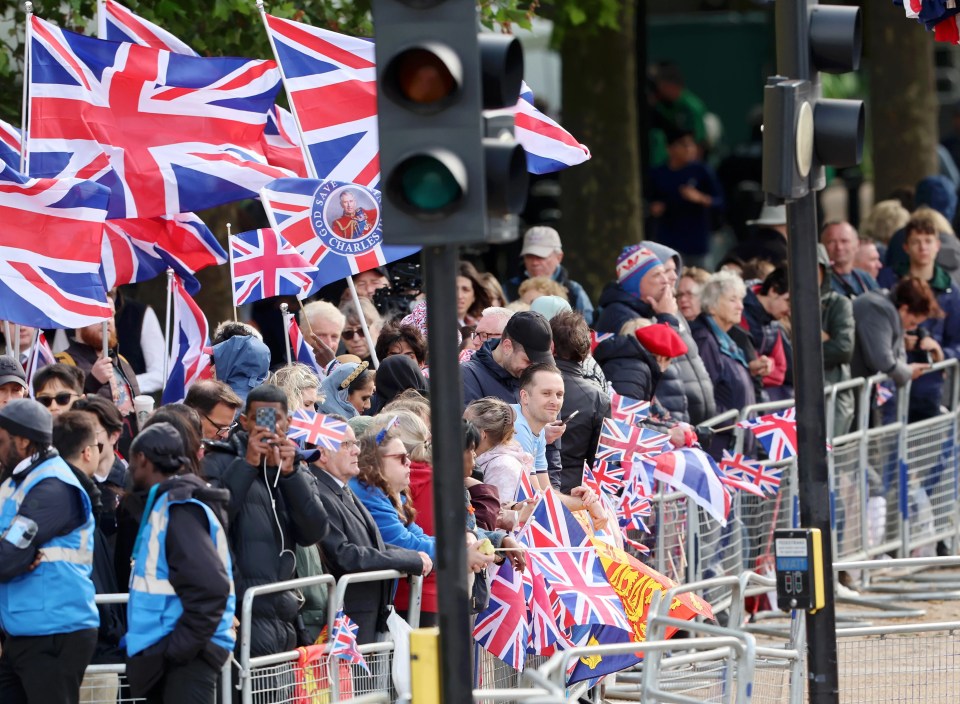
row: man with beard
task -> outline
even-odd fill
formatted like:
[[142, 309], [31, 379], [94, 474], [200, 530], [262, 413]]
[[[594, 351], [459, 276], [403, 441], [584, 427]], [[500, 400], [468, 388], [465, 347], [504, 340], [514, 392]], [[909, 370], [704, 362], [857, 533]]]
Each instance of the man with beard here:
[[17, 399], [0, 410], [0, 461], [3, 481], [0, 485], [0, 634], [3, 643], [0, 658], [0, 702], [15, 704], [30, 702], [78, 703], [81, 680], [96, 646], [99, 617], [94, 600], [95, 588], [91, 577], [94, 546], [94, 519], [90, 499], [65, 461], [52, 449], [52, 415], [33, 399]]

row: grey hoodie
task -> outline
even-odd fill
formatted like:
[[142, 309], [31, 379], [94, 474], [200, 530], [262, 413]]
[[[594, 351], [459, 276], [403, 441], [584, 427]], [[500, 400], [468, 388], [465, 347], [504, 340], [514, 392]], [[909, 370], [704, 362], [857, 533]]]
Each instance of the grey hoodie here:
[[[688, 353], [673, 360], [672, 364], [676, 368], [686, 396], [690, 423], [696, 425], [712, 417], [716, 412], [712, 382], [700, 357], [697, 345], [692, 336], [687, 322], [681, 315], [675, 315], [677, 330], [688, 347]], [[682, 272], [682, 259], [677, 251], [659, 243], [644, 241], [644, 246], [648, 247], [663, 263], [672, 258], [676, 264], [678, 278]]]

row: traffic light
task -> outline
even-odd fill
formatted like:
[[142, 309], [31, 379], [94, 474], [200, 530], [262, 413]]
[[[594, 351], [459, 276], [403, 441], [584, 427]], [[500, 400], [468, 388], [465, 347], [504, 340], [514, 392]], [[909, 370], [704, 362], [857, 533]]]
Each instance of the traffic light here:
[[518, 99], [523, 73], [523, 54], [518, 39], [504, 35], [479, 35], [476, 4], [462, 0], [373, 0], [376, 53], [381, 180], [385, 243], [395, 245], [467, 244], [486, 240], [489, 216], [496, 218], [521, 211], [527, 184], [526, 160], [522, 148], [501, 130], [488, 138], [483, 111], [514, 107]]
[[825, 166], [843, 167], [856, 165], [861, 161], [864, 133], [864, 110], [862, 101], [826, 99], [821, 97], [819, 72], [839, 74], [857, 70], [862, 49], [860, 8], [820, 5], [813, 0], [784, 0], [777, 4], [778, 67], [784, 75], [770, 78], [764, 89], [763, 158], [763, 191], [780, 199], [796, 199], [825, 186]]

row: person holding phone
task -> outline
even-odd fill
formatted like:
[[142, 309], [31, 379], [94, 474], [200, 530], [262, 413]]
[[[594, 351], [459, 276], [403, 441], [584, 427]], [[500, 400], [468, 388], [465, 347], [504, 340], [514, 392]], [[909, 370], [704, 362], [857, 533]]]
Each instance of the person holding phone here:
[[[288, 425], [288, 406], [286, 393], [276, 385], [266, 384], [249, 391], [239, 422], [240, 428], [224, 442], [209, 444], [202, 471], [213, 485], [230, 490], [228, 539], [235, 559], [234, 569], [237, 603], [241, 603], [247, 589], [254, 586], [291, 579], [295, 569], [294, 549], [296, 545], [310, 546], [324, 538], [328, 529], [327, 515], [318, 495], [317, 480], [297, 457], [297, 445], [286, 437]], [[296, 647], [298, 601], [295, 593], [288, 591], [259, 597], [253, 617], [251, 652], [254, 656], [285, 651]]]

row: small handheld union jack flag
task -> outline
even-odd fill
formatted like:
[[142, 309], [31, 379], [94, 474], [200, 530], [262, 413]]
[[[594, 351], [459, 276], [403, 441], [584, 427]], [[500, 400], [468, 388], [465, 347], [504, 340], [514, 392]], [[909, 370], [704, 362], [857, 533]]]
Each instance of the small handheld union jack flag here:
[[624, 491], [616, 511], [618, 522], [621, 528], [640, 530], [644, 532], [650, 532], [643, 519], [650, 516], [652, 512], [651, 500], [640, 491], [633, 491], [629, 488]]
[[625, 470], [619, 463], [597, 460], [592, 468], [584, 461], [583, 484], [601, 496], [607, 495], [614, 496], [618, 494], [624, 483]]
[[789, 408], [780, 412], [761, 416], [751, 420], [741, 421], [736, 425], [740, 428], [751, 430], [766, 451], [771, 460], [779, 461], [796, 456], [797, 452], [797, 438], [795, 412], [795, 408]]
[[370, 675], [370, 671], [363, 655], [359, 651], [357, 643], [357, 635], [359, 627], [341, 608], [335, 619], [333, 633], [330, 641], [331, 645], [329, 653], [331, 658], [339, 658], [352, 664], [361, 666]]
[[883, 384], [877, 384], [876, 389], [876, 406], [878, 407], [882, 406], [895, 397], [895, 392]]
[[235, 304], [240, 305], [279, 295], [301, 296], [309, 290], [313, 282], [311, 275], [318, 270], [280, 235], [271, 229], [267, 228], [241, 233], [230, 237], [231, 271], [233, 282]]
[[724, 451], [719, 466], [726, 478], [724, 484], [760, 496], [775, 495], [779, 489], [783, 468], [764, 465], [758, 461], [752, 460], [739, 453], [735, 454]]
[[615, 336], [614, 333], [601, 333], [591, 330], [590, 335], [591, 343], [590, 348], [592, 353], [600, 343]]
[[596, 454], [596, 458], [608, 461], [630, 461], [635, 455], [656, 454], [663, 451], [669, 442], [669, 436], [646, 428], [639, 428], [618, 420], [606, 418], [603, 421]]
[[327, 416], [304, 409], [299, 409], [291, 416], [287, 436], [293, 440], [302, 441], [334, 452], [338, 451], [346, 433], [347, 423]]
[[648, 417], [650, 406], [650, 401], [643, 401], [620, 395], [614, 392], [610, 394], [611, 408], [611, 414], [614, 419], [635, 425], [638, 421]]

